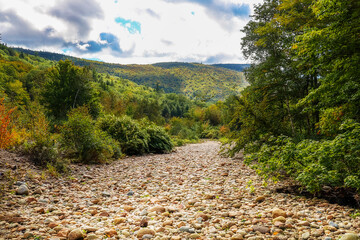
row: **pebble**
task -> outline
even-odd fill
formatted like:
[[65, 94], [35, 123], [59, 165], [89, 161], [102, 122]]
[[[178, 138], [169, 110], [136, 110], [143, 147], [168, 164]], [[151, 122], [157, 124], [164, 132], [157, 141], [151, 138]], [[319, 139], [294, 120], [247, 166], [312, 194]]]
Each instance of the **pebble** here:
[[137, 234], [137, 237], [140, 238], [141, 238], [145, 235], [150, 235], [155, 236], [155, 231], [151, 229], [145, 228], [143, 228], [139, 230]]
[[68, 237], [68, 240], [80, 240], [84, 238], [84, 237], [83, 233], [81, 229], [75, 229], [71, 231], [67, 237]]
[[27, 195], [29, 194], [29, 190], [26, 184], [21, 184], [23, 185], [20, 185], [16, 191], [16, 194], [19, 195]]
[[201, 235], [196, 233], [194, 233], [188, 236], [190, 237], [188, 238], [193, 239], [197, 239], [201, 237]]
[[107, 192], [103, 192], [100, 194], [104, 197], [111, 197], [111, 194]]
[[344, 235], [339, 239], [342, 240], [360, 240], [360, 239], [359, 235], [352, 233], [348, 233]]
[[310, 235], [310, 232], [306, 232], [301, 235], [301, 239], [309, 239]]
[[142, 236], [142, 239], [152, 239], [154, 236], [150, 234], [146, 234]]
[[286, 216], [286, 212], [284, 210], [280, 209], [277, 208], [277, 209], [272, 210], [272, 216], [273, 218], [277, 218], [277, 217], [281, 216], [285, 218]]
[[264, 226], [260, 226], [256, 225], [252, 227], [255, 232], [259, 232], [263, 234], [268, 233], [270, 232], [270, 228]]
[[260, 203], [264, 201], [265, 201], [266, 197], [264, 196], [260, 196], [256, 198], [255, 201], [255, 202]]
[[329, 221], [329, 225], [336, 228], [339, 228], [339, 225], [332, 221]]
[[117, 225], [121, 223], [125, 223], [126, 222], [126, 218], [122, 217], [120, 218], [115, 218], [114, 220], [114, 224]]
[[[11, 239], [20, 239], [27, 235], [31, 238], [38, 236], [43, 239], [67, 240], [70, 232], [77, 229], [86, 234], [86, 239], [103, 239], [107, 234], [109, 239], [149, 239], [160, 240], [203, 239], [236, 240], [248, 239], [252, 240], [269, 239], [277, 240], [316, 239], [336, 239], [349, 240], [357, 239], [360, 227], [359, 218], [353, 218], [347, 214], [355, 211], [350, 208], [328, 203], [323, 200], [294, 196], [290, 194], [275, 193], [275, 185], [262, 186], [262, 178], [255, 175], [254, 171], [245, 166], [242, 160], [220, 157], [217, 153], [220, 144], [213, 142], [182, 146], [171, 154], [142, 156], [125, 158], [106, 165], [87, 166], [83, 165], [73, 165], [72, 177], [52, 178], [41, 179], [41, 170], [32, 170], [33, 178], [18, 175], [19, 179], [26, 179], [27, 186], [34, 186], [31, 190], [32, 196], [24, 197], [12, 194], [24, 183], [6, 185], [0, 208], [5, 215], [0, 215], [0, 240]], [[255, 190], [251, 192], [246, 187], [250, 179]], [[344, 237], [350, 232], [354, 232], [353, 239]], [[28, 169], [17, 164], [18, 169]]]
[[150, 207], [149, 212], [164, 213], [166, 211], [165, 207], [161, 206], [155, 206], [151, 208]]
[[195, 233], [195, 230], [192, 228], [188, 226], [182, 226], [182, 228], [181, 226], [179, 230], [182, 232]]

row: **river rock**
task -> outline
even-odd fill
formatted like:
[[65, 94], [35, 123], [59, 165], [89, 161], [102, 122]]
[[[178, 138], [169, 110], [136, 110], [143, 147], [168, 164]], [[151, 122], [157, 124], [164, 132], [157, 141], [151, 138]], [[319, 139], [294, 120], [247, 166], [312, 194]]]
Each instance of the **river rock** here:
[[257, 232], [257, 231], [263, 234], [268, 233], [270, 232], [270, 228], [264, 226], [260, 226], [256, 225], [252, 227], [255, 232]]
[[150, 207], [149, 212], [164, 213], [166, 211], [165, 207], [161, 206], [155, 206], [151, 208]]
[[286, 218], [286, 212], [284, 210], [280, 209], [274, 209], [272, 212], [272, 216], [273, 218], [277, 218], [277, 217], [281, 216], [285, 218]]
[[28, 185], [23, 184], [21, 185], [20, 185], [16, 191], [16, 194], [19, 195], [27, 195], [29, 194], [29, 190], [27, 186]]
[[145, 235], [150, 235], [155, 236], [155, 231], [151, 229], [145, 228], [143, 228], [139, 230], [137, 234], [137, 237], [140, 238], [141, 238]]
[[82, 240], [84, 237], [83, 233], [81, 229], [75, 229], [71, 231], [68, 236], [68, 240]]
[[359, 235], [352, 233], [348, 233], [344, 235], [339, 239], [342, 240], [360, 240], [360, 239]]

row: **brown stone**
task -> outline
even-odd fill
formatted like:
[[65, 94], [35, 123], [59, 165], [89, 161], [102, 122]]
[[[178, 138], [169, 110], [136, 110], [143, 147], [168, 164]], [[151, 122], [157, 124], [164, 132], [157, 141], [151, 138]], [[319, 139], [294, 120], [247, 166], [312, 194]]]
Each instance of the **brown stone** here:
[[50, 222], [48, 226], [48, 227], [53, 228], [57, 227], [59, 224], [60, 223], [54, 222]]
[[26, 202], [29, 204], [33, 202], [37, 202], [37, 199], [33, 197], [30, 197], [26, 199]]
[[81, 229], [75, 229], [71, 231], [68, 235], [68, 240], [80, 240], [84, 239], [84, 237], [83, 233]]
[[105, 230], [105, 234], [109, 237], [113, 237], [119, 234], [117, 232], [115, 229], [111, 229], [106, 231]]
[[57, 235], [59, 237], [65, 237], [63, 238], [67, 237], [68, 233], [69, 235], [70, 230], [66, 228], [64, 228], [60, 230]]
[[256, 225], [252, 227], [255, 232], [259, 232], [263, 234], [268, 233], [270, 232], [270, 228], [264, 226], [260, 226]]
[[151, 212], [164, 213], [166, 211], [165, 207], [161, 206], [155, 206], [151, 208], [150, 207], [149, 212]]
[[121, 223], [125, 223], [126, 222], [126, 218], [120, 217], [122, 218], [115, 218], [114, 220], [114, 224], [117, 225]]
[[107, 212], [105, 211], [102, 211], [99, 215], [99, 216], [108, 217], [111, 215]]
[[131, 206], [127, 205], [125, 205], [124, 208], [125, 211], [130, 212], [134, 210], [135, 208]]
[[230, 239], [231, 240], [243, 240], [243, 236], [239, 234], [237, 234], [233, 235]]
[[155, 236], [155, 231], [151, 229], [143, 228], [139, 230], [137, 234], [137, 237], [141, 239], [143, 236], [147, 234]]
[[140, 227], [147, 227], [148, 225], [148, 220], [145, 216], [141, 221], [140, 223]]
[[202, 213], [200, 213], [196, 215], [196, 218], [202, 218], [204, 222], [205, 221], [206, 221], [210, 219], [211, 217], [209, 215]]
[[265, 196], [260, 196], [256, 198], [255, 201], [255, 202], [259, 203], [264, 201], [266, 199]]
[[272, 217], [274, 218], [278, 218], [276, 217], [282, 216], [286, 218], [286, 212], [284, 210], [280, 209], [274, 209], [272, 212]]
[[281, 222], [285, 223], [286, 222], [286, 218], [282, 216], [280, 216], [275, 218], [274, 217], [273, 222]]

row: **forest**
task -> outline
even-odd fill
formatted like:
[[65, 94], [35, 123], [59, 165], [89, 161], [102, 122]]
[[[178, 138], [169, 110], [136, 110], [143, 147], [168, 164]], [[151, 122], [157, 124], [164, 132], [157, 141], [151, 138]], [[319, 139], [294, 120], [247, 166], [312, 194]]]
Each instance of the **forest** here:
[[[209, 101], [202, 98], [190, 98], [185, 94], [167, 93], [160, 87], [152, 88], [144, 85], [140, 85], [123, 77], [102, 73], [96, 68], [92, 66], [77, 66], [70, 60], [54, 61], [17, 51], [2, 44], [0, 52], [1, 62], [0, 66], [1, 130], [0, 140], [2, 149], [6, 149], [26, 155], [36, 164], [51, 170], [55, 174], [67, 173], [67, 164], [71, 162], [90, 163], [105, 163], [125, 156], [171, 152], [175, 146], [198, 141], [203, 138], [223, 138], [230, 131], [225, 123], [227, 114], [224, 101]], [[145, 66], [144, 69], [152, 69], [150, 71], [131, 69], [126, 71], [135, 75], [154, 76], [159, 67]], [[213, 67], [212, 74], [238, 74], [232, 71]], [[164, 67], [173, 68], [171, 66], [160, 64]], [[235, 84], [237, 80], [233, 81], [227, 84]], [[194, 68], [199, 68], [192, 64], [188, 64]]]
[[197, 63], [171, 62], [165, 62], [145, 65], [135, 64], [128, 65], [120, 64], [115, 64], [97, 61], [88, 60], [55, 53], [39, 51], [33, 51], [28, 49], [16, 48], [12, 49], [32, 55], [39, 56], [49, 60], [57, 61], [69, 59], [77, 66], [90, 66], [98, 72], [107, 74], [130, 80], [138, 84], [162, 90], [166, 93], [175, 93], [185, 95], [192, 99], [196, 99], [207, 102], [209, 101], [214, 102], [222, 100], [231, 95], [239, 95], [241, 91], [247, 84], [244, 77], [243, 72], [250, 65], [246, 64], [218, 64], [208, 65]]
[[112, 67], [98, 62], [95, 66], [77, 66], [69, 60], [52, 61], [9, 48], [1, 44], [0, 57], [0, 147], [27, 154], [34, 162], [54, 171], [66, 172], [66, 162], [102, 163], [128, 155], [169, 152], [176, 146], [204, 138], [220, 139], [223, 143], [223, 153], [232, 156], [240, 152], [244, 153], [246, 163], [256, 170], [267, 181], [278, 181], [285, 178], [294, 181], [312, 193], [320, 191], [325, 187], [360, 190], [360, 3], [356, 1], [265, 0], [262, 4], [256, 5], [252, 19], [242, 31], [241, 47], [246, 58], [253, 63], [245, 72], [245, 81], [241, 73], [212, 66], [197, 64], [163, 63], [143, 66]]
[[245, 161], [266, 179], [276, 181], [285, 178], [290, 178], [312, 193], [318, 192], [325, 188], [342, 188], [360, 190], [360, 68], [360, 2], [351, 0], [335, 1], [323, 0], [319, 1], [301, 0], [297, 1], [283, 0], [265, 0], [263, 4], [257, 5], [252, 19], [242, 31], [245, 35], [241, 42], [242, 50], [246, 57], [256, 63], [246, 70], [246, 79], [250, 85], [237, 97], [233, 99], [234, 110], [230, 124], [231, 138], [236, 142], [229, 151], [231, 155], [244, 150]]

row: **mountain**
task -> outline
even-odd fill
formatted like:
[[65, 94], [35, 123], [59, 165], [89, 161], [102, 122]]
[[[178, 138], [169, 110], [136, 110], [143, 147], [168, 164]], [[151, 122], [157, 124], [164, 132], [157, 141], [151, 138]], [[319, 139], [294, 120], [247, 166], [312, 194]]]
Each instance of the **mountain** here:
[[128, 65], [108, 63], [77, 58], [61, 54], [17, 48], [18, 51], [56, 61], [68, 59], [72, 61], [79, 66], [90, 66], [96, 69], [99, 73], [103, 73], [116, 76], [123, 79], [127, 79], [136, 83], [157, 89], [162, 90], [167, 93], [181, 93], [193, 99], [197, 99], [205, 101], [215, 101], [222, 100], [231, 95], [239, 95], [241, 91], [247, 84], [245, 80], [244, 75], [241, 71], [249, 65], [238, 64], [222, 64], [208, 65], [196, 63], [174, 62], [167, 62], [143, 65], [133, 64]]
[[240, 72], [243, 72], [246, 68], [250, 67], [250, 64], [212, 64], [212, 66], [225, 68], [228, 69]]

